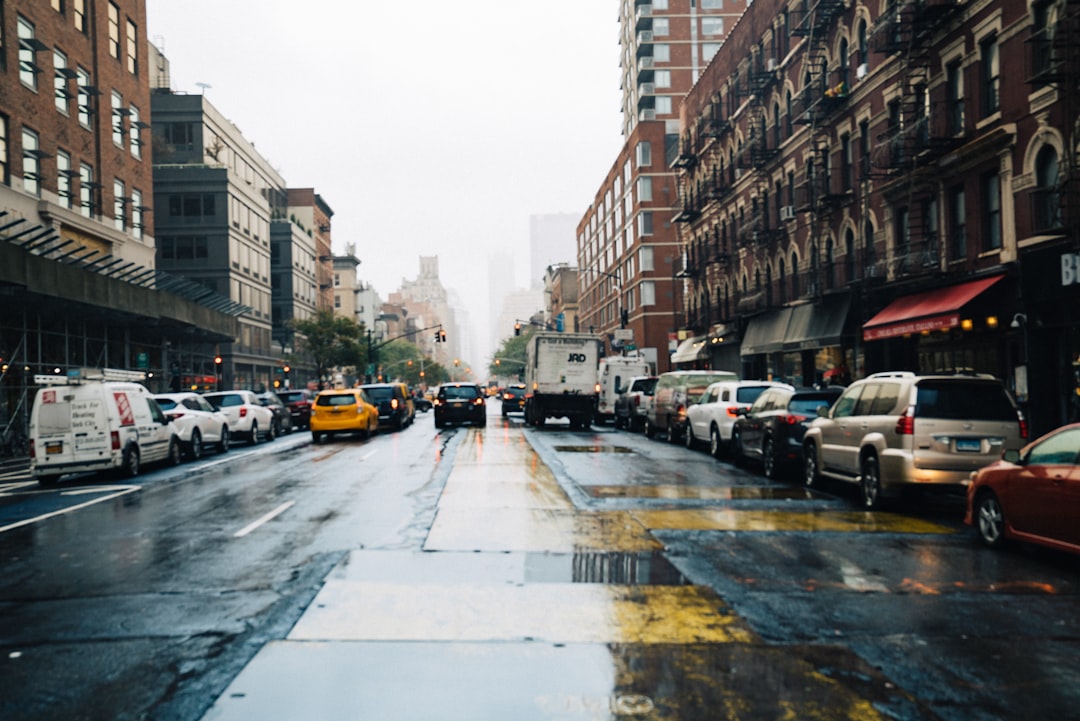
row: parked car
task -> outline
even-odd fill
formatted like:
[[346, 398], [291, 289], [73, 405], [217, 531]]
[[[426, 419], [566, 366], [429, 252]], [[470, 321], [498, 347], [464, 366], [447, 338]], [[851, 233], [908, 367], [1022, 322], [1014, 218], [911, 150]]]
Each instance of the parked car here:
[[733, 427], [739, 410], [748, 408], [762, 393], [771, 388], [794, 390], [791, 385], [767, 381], [727, 380], [710, 384], [694, 403], [688, 406], [686, 412], [687, 423], [684, 438], [687, 448], [694, 448], [698, 442], [708, 440], [710, 451], [716, 458], [731, 445]]
[[203, 396], [215, 409], [224, 413], [229, 420], [230, 436], [246, 438], [251, 445], [258, 444], [261, 435], [268, 441], [273, 441], [277, 435], [277, 425], [273, 411], [262, 404], [254, 392], [246, 390], [236, 390], [207, 393]]
[[739, 409], [732, 431], [732, 454], [738, 466], [748, 459], [761, 462], [765, 476], [773, 480], [786, 471], [801, 469], [803, 464], [803, 439], [810, 421], [817, 417], [821, 407], [831, 407], [845, 389], [839, 386], [828, 386], [821, 389], [798, 389], [782, 387], [766, 389], [748, 409]]
[[379, 430], [379, 416], [378, 411], [364, 390], [359, 388], [321, 390], [315, 397], [310, 418], [310, 429], [315, 443], [332, 438], [339, 433], [355, 433], [366, 439]]
[[1019, 451], [1007, 450], [1003, 458], [977, 471], [968, 488], [965, 522], [975, 527], [979, 537], [986, 546], [996, 548], [1003, 546], [1009, 538], [1080, 554], [1080, 422], [1055, 429]]
[[633, 376], [624, 388], [624, 391], [617, 396], [614, 409], [615, 418], [614, 423], [616, 428], [625, 428], [632, 431], [639, 431], [643, 429], [647, 413], [647, 408], [644, 404], [647, 399], [652, 399], [658, 379], [658, 376]]
[[486, 427], [486, 410], [485, 393], [479, 385], [471, 383], [446, 383], [439, 386], [434, 403], [434, 423], [436, 428], [441, 428], [450, 423], [468, 422], [477, 427]]
[[527, 388], [524, 384], [507, 385], [502, 391], [501, 396], [501, 414], [503, 418], [507, 417], [510, 412], [524, 412]]
[[314, 393], [307, 389], [290, 389], [276, 393], [289, 410], [292, 427], [307, 429], [311, 413], [311, 405], [314, 398]]
[[224, 414], [217, 410], [202, 396], [193, 392], [182, 392], [156, 395], [154, 397], [165, 414], [175, 425], [181, 442], [188, 456], [196, 460], [202, 457], [207, 444], [211, 444], [220, 452], [225, 453], [229, 447], [229, 420]]
[[403, 383], [377, 383], [360, 386], [378, 410], [379, 422], [383, 426], [401, 430], [410, 424], [413, 420], [415, 411], [411, 396]]
[[431, 410], [433, 406], [432, 400], [418, 390], [413, 389], [412, 395], [414, 406], [416, 412], [426, 412]]
[[256, 395], [262, 405], [272, 410], [276, 427], [276, 435], [291, 433], [293, 429], [291, 414], [290, 410], [283, 400], [276, 393], [267, 391]]
[[175, 465], [180, 463], [182, 450], [177, 429], [147, 389], [136, 381], [143, 377], [142, 373], [119, 370], [102, 369], [75, 376], [35, 375], [34, 380], [39, 387], [32, 403], [29, 427], [30, 474], [43, 486], [55, 485], [63, 474], [91, 471], [118, 471], [126, 477], [138, 476], [143, 463], [162, 461]]
[[645, 421], [645, 435], [652, 439], [658, 432], [666, 433], [669, 443], [677, 443], [682, 439], [686, 426], [686, 411], [688, 406], [701, 395], [711, 383], [728, 380], [738, 380], [737, 374], [725, 371], [686, 370], [666, 372], [659, 376], [653, 398], [653, 405]]
[[1004, 451], [1020, 449], [1027, 434], [1026, 423], [1002, 382], [992, 376], [969, 374], [941, 375], [919, 375], [909, 372], [885, 372], [853, 382], [825, 415], [810, 422], [804, 437], [804, 482], [810, 487], [826, 477], [860, 485], [862, 503], [867, 509], [878, 507], [886, 495], [912, 488], [964, 489], [972, 472], [1001, 457]]

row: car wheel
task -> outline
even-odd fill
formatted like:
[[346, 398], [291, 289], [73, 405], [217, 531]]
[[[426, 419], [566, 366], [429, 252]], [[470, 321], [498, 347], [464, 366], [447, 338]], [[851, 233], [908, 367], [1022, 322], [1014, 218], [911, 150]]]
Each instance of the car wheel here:
[[179, 439], [174, 436], [170, 441], [169, 446], [167, 460], [168, 464], [172, 466], [177, 466], [181, 464], [182, 460], [182, 448]]
[[193, 430], [191, 440], [189, 446], [189, 454], [193, 460], [198, 460], [202, 458], [203, 450], [202, 440], [200, 431], [197, 428]]
[[1005, 515], [999, 500], [994, 493], [987, 491], [980, 494], [976, 501], [974, 513], [978, 534], [984, 545], [990, 548], [999, 548], [1005, 544]]
[[805, 486], [809, 488], [820, 486], [821, 477], [819, 472], [815, 444], [809, 441], [804, 447], [804, 472], [803, 481]]
[[709, 451], [712, 456], [719, 459], [722, 454], [722, 442], [718, 427], [714, 425], [710, 427]]
[[138, 475], [140, 468], [140, 461], [138, 448], [133, 445], [129, 445], [123, 453], [121, 471], [122, 475], [128, 478], [133, 478]]
[[321, 433], [312, 431], [312, 440], [314, 444], [319, 444], [323, 439], [324, 435]]
[[249, 440], [249, 445], [256, 445], [259, 441], [258, 422], [253, 421], [250, 429]]
[[277, 419], [273, 419], [270, 424], [267, 433], [267, 441], [274, 441], [278, 437], [279, 433], [280, 423]]
[[486, 419], [485, 421], [481, 421], [476, 424], [478, 428], [485, 428], [486, 426]]
[[440, 420], [436, 419], [434, 423], [436, 429], [440, 429], [444, 427], [444, 422]]
[[652, 423], [647, 420], [644, 423], [644, 435], [650, 439], [654, 438], [656, 434], [656, 430]]
[[694, 436], [692, 427], [688, 421], [684, 436], [685, 447], [690, 450], [694, 449], [696, 445], [696, 440]]
[[224, 453], [228, 451], [230, 446], [230, 436], [228, 426], [223, 426], [219, 438], [217, 445], [217, 449], [220, 453]]
[[667, 439], [669, 444], [675, 444], [679, 442], [680, 438], [671, 422], [669, 418], [667, 425]]
[[731, 442], [733, 462], [735, 466], [740, 467], [744, 465], [746, 459], [743, 450], [741, 438], [741, 432], [735, 429], [732, 434]]
[[863, 505], [868, 510], [879, 508], [882, 500], [882, 494], [879, 463], [876, 455], [871, 453], [866, 456], [861, 465], [861, 486]]
[[771, 438], [767, 438], [763, 444], [762, 453], [762, 462], [764, 475], [771, 480], [775, 480], [778, 475], [778, 468], [774, 442]]

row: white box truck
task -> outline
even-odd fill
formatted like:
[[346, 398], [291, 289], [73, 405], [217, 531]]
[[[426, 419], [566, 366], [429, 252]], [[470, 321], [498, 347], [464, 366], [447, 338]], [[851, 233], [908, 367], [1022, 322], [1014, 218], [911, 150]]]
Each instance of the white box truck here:
[[619, 395], [625, 391], [631, 378], [638, 376], [647, 376], [653, 373], [652, 365], [642, 356], [635, 353], [634, 355], [603, 357], [599, 363], [599, 379], [600, 387], [596, 412], [594, 420], [599, 424], [604, 424], [614, 419], [616, 401]]
[[526, 393], [525, 418], [527, 423], [537, 427], [543, 426], [548, 418], [568, 418], [572, 428], [585, 428], [591, 423], [599, 391], [599, 364], [603, 341], [596, 335], [585, 334], [539, 332], [529, 339], [526, 349], [526, 364], [525, 371]]

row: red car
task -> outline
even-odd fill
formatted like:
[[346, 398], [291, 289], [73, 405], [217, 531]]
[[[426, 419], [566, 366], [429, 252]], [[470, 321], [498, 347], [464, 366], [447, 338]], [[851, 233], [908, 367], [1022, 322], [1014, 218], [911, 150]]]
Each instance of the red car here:
[[1007, 451], [1002, 459], [976, 471], [967, 491], [967, 508], [965, 523], [974, 526], [984, 544], [990, 547], [999, 547], [1009, 539], [1021, 540], [1080, 554], [1080, 422], [1058, 428], [1017, 451]]

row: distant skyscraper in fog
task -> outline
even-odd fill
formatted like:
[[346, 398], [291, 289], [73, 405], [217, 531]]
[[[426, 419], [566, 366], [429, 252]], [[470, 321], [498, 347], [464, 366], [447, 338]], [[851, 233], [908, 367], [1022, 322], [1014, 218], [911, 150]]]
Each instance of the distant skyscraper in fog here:
[[543, 278], [548, 267], [562, 263], [575, 266], [577, 256], [576, 227], [581, 218], [580, 214], [565, 213], [530, 215], [530, 261], [528, 283], [529, 289], [543, 289]]

